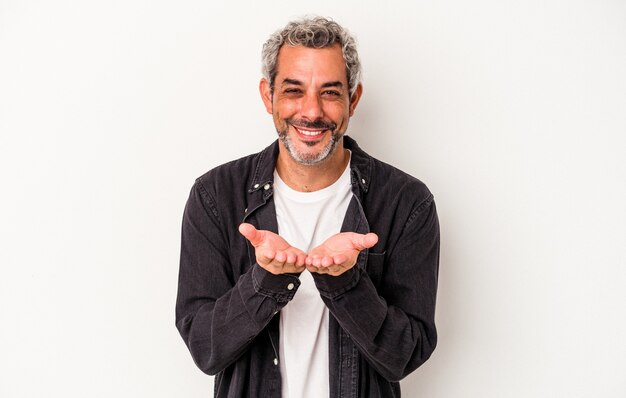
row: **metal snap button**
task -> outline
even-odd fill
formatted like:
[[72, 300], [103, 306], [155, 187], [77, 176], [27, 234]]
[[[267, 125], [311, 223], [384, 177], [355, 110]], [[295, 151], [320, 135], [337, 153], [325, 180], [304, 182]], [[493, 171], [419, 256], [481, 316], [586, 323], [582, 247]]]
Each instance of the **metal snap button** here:
[[289, 290], [293, 290], [295, 286], [293, 283], [289, 283], [287, 286], [288, 291]]

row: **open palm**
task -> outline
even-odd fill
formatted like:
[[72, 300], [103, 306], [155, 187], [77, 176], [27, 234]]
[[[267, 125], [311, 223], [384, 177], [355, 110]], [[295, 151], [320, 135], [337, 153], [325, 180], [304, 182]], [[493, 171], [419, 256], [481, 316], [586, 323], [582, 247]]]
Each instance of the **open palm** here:
[[355, 265], [359, 252], [367, 248], [374, 246], [379, 239], [375, 233], [361, 234], [350, 232], [344, 232], [332, 236], [319, 246], [309, 251], [306, 260], [306, 266], [309, 271], [337, 276], [347, 271]]
[[280, 236], [270, 231], [264, 230], [257, 230], [252, 224], [244, 223], [239, 226], [240, 233], [254, 246], [256, 259], [257, 263], [266, 270], [274, 274], [302, 272], [305, 268], [306, 253], [292, 246]]

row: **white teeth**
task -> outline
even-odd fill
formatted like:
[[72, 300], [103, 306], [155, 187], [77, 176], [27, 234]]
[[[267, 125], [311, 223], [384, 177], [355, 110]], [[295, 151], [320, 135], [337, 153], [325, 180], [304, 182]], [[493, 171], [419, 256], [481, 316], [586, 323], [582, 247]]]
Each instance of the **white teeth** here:
[[304, 135], [311, 136], [319, 135], [322, 131], [315, 131], [303, 130], [296, 128], [296, 130], [300, 133]]

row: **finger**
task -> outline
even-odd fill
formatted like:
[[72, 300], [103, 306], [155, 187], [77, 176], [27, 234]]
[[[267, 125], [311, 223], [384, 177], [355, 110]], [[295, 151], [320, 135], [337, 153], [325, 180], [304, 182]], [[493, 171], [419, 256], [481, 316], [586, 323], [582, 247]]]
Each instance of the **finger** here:
[[283, 251], [277, 251], [275, 257], [274, 255], [274, 260], [281, 263], [285, 263], [287, 259], [287, 254]]
[[333, 264], [339, 265], [344, 263], [347, 262], [348, 258], [345, 254], [338, 254], [333, 257]]
[[257, 254], [257, 263], [263, 268], [269, 272], [276, 275], [286, 272], [283, 267], [284, 263], [277, 261], [274, 257], [274, 251], [267, 250], [261, 254]]
[[289, 252], [291, 253], [287, 253], [286, 259], [286, 263], [291, 264], [295, 264], [297, 259], [297, 255], [295, 253]]
[[299, 253], [297, 257], [296, 265], [300, 267], [304, 267], [306, 263], [306, 258], [307, 258], [306, 254], [302, 253]]
[[363, 235], [364, 234], [352, 233], [351, 238], [352, 242], [355, 249], [360, 251], [369, 248], [373, 247], [378, 241], [378, 237], [375, 233], [370, 233]]
[[283, 257], [277, 253], [276, 257], [273, 259], [269, 265], [273, 270], [273, 273], [278, 274], [289, 272], [285, 270], [285, 262], [278, 259], [279, 257]]
[[274, 250], [269, 249], [265, 249], [267, 250], [261, 250], [258, 254], [257, 262], [260, 259], [263, 264], [268, 265], [274, 260], [276, 254]]
[[256, 247], [262, 242], [263, 238], [263, 234], [258, 230], [251, 224], [247, 223], [242, 223], [239, 227], [239, 231], [246, 239], [250, 241], [253, 246]]
[[333, 257], [329, 256], [324, 256], [321, 260], [321, 265], [324, 267], [328, 267], [334, 264], [334, 260]]

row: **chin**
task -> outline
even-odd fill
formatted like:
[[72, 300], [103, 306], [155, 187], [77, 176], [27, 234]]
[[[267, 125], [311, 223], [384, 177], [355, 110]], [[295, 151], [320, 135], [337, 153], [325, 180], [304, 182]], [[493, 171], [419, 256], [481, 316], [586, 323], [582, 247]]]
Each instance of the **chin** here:
[[[293, 160], [302, 165], [311, 166], [320, 164], [327, 160], [335, 152], [342, 137], [342, 134], [335, 132], [331, 132], [331, 140], [321, 149], [315, 152], [307, 152], [299, 151], [291, 138], [288, 134], [279, 132], [279, 138]], [[321, 141], [309, 142], [305, 141], [304, 144], [309, 148], [318, 145]]]

